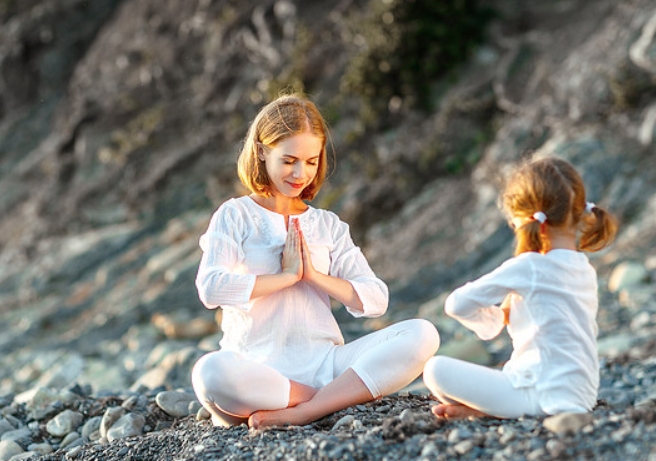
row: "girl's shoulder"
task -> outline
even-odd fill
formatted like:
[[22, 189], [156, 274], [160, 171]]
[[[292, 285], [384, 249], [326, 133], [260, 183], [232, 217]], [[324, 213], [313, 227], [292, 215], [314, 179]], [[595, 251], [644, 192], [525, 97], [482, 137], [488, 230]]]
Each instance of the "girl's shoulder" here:
[[513, 265], [520, 267], [523, 269], [540, 271], [545, 270], [550, 271], [586, 270], [592, 267], [586, 254], [582, 252], [574, 250], [556, 249], [543, 254], [536, 252], [526, 252], [512, 258], [510, 261], [514, 261]]

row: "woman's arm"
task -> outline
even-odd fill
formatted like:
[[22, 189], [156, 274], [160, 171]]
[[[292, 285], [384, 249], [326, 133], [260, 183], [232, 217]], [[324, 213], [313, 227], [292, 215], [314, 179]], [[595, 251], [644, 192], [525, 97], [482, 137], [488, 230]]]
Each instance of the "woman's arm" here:
[[303, 269], [303, 279], [307, 282], [336, 300], [356, 311], [364, 312], [363, 304], [357, 292], [351, 283], [346, 280], [319, 272], [314, 269], [312, 262], [309, 248], [300, 228], [298, 226], [298, 222], [294, 221], [302, 247]]
[[304, 266], [301, 237], [298, 228], [297, 220], [293, 220], [294, 225], [289, 228], [282, 256], [282, 272], [278, 274], [273, 274], [257, 275], [250, 299], [268, 295], [293, 285], [303, 278]]

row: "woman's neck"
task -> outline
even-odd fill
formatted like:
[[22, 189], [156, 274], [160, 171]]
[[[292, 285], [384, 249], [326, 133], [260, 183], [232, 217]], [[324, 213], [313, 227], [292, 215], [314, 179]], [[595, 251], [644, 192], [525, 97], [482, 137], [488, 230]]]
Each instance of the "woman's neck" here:
[[254, 194], [249, 195], [256, 203], [265, 208], [276, 213], [287, 216], [290, 215], [300, 214], [307, 210], [308, 206], [299, 198], [292, 198], [280, 195], [274, 195], [269, 197], [265, 197]]

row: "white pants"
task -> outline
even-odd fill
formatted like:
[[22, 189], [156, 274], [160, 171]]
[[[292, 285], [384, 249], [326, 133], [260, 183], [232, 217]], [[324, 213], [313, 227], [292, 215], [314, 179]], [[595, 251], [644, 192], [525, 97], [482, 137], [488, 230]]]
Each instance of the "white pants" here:
[[492, 416], [503, 418], [517, 418], [523, 415], [543, 416], [546, 414], [539, 405], [535, 388], [514, 388], [508, 379], [502, 371], [444, 356], [437, 356], [430, 359], [425, 365], [423, 379], [429, 390], [443, 403], [460, 403]]
[[[364, 383], [375, 398], [398, 391], [410, 383], [421, 374], [424, 364], [437, 351], [440, 341], [437, 331], [432, 323], [421, 319], [403, 321], [367, 335], [345, 345], [336, 345], [321, 366], [332, 368], [333, 379], [351, 368]], [[199, 401], [213, 414], [217, 410], [240, 417], [246, 417], [258, 410], [271, 410], [287, 408], [289, 402], [290, 380], [270, 366], [252, 361], [247, 357], [235, 352], [219, 350], [205, 355], [199, 359], [192, 372], [192, 384]]]

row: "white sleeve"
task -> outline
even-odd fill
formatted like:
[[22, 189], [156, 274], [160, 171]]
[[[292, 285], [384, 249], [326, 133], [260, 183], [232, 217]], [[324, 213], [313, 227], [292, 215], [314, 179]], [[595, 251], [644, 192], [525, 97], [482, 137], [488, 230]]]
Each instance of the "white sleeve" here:
[[534, 287], [536, 273], [531, 258], [519, 257], [508, 260], [493, 271], [474, 281], [468, 283], [453, 291], [447, 298], [445, 305], [446, 314], [456, 319], [463, 325], [474, 332], [480, 339], [487, 340], [496, 337], [504, 328], [504, 313], [497, 304], [501, 303], [507, 295], [514, 293], [524, 295]]
[[348, 312], [355, 317], [378, 317], [384, 314], [387, 310], [389, 298], [388, 288], [386, 284], [374, 274], [360, 248], [355, 245], [350, 235], [349, 226], [337, 218], [333, 226], [334, 247], [331, 253], [331, 261], [330, 274], [334, 276], [348, 281], [356, 291], [363, 305], [363, 311], [353, 309], [352, 306], [345, 306]]
[[216, 211], [211, 220], [207, 232], [200, 237], [200, 246], [203, 252], [196, 279], [196, 285], [200, 299], [205, 306], [212, 309], [220, 305], [247, 306], [255, 283], [256, 276], [239, 270], [244, 257], [242, 246], [242, 237], [244, 233], [245, 223], [238, 209], [224, 205]]

